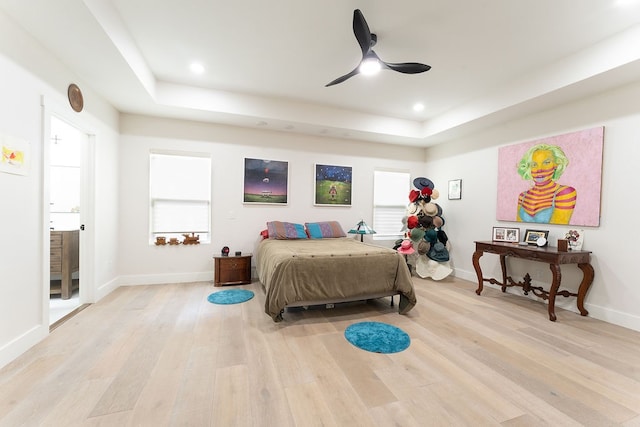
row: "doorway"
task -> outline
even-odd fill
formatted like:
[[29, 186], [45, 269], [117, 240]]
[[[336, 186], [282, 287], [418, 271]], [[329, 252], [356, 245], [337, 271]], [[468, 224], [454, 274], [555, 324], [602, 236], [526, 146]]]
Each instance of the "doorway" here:
[[80, 294], [81, 285], [80, 278], [81, 255], [80, 251], [82, 162], [83, 144], [87, 144], [88, 136], [70, 124], [54, 116], [51, 116], [49, 150], [49, 209], [50, 261], [49, 312], [49, 325], [51, 326], [62, 321], [77, 311], [81, 305]]

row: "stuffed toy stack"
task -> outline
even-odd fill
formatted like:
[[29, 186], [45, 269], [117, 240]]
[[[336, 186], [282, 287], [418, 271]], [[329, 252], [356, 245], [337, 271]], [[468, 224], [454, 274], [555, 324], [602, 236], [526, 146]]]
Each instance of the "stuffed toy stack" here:
[[[407, 215], [403, 220], [405, 227], [405, 238], [396, 242], [396, 249], [404, 247], [403, 253], [407, 258], [407, 263], [414, 266], [417, 275], [423, 278], [431, 277], [435, 280], [441, 280], [452, 273], [449, 256], [449, 243], [447, 235], [443, 228], [445, 221], [442, 213], [442, 208], [434, 201], [439, 197], [439, 193], [430, 179], [423, 177], [414, 178], [413, 184], [414, 188], [409, 193], [409, 204], [407, 208]], [[412, 252], [407, 251], [408, 242], [411, 242]]]

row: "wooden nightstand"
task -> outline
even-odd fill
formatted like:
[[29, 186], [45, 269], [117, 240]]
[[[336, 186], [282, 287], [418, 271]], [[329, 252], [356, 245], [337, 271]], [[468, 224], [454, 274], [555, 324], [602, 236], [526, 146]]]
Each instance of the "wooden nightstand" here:
[[246, 255], [234, 256], [214, 256], [214, 286], [249, 284], [251, 283], [251, 262], [252, 254], [244, 254]]

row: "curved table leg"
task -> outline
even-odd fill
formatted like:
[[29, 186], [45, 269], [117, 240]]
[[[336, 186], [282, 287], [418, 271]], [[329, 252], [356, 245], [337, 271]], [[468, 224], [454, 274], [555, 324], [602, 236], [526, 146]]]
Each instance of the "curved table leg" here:
[[555, 309], [555, 300], [556, 294], [560, 286], [561, 279], [561, 275], [560, 266], [556, 264], [550, 264], [550, 268], [552, 273], [552, 282], [548, 296], [548, 308], [549, 318], [552, 322], [556, 320]]
[[593, 282], [594, 276], [594, 270], [592, 266], [588, 263], [584, 263], [582, 264], [578, 264], [578, 267], [582, 270], [583, 274], [583, 278], [578, 290], [577, 303], [577, 307], [580, 312], [581, 316], [588, 316], [588, 311], [584, 307], [584, 299], [588, 290]]
[[480, 295], [483, 289], [483, 277], [479, 261], [480, 257], [482, 256], [484, 252], [480, 250], [476, 250], [473, 254], [472, 258], [472, 262], [477, 275], [478, 281], [478, 287], [476, 291], [476, 295]]
[[506, 276], [507, 278], [506, 261], [506, 254], [500, 254], [500, 261], [502, 276], [502, 284], [501, 289], [503, 293], [506, 292], [506, 285], [507, 281]]

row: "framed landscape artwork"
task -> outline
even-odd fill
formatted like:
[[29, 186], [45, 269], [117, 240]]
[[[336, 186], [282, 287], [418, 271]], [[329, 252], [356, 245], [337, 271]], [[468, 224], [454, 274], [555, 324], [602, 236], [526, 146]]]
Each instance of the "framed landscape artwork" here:
[[288, 162], [273, 160], [246, 158], [244, 160], [244, 174], [243, 203], [275, 204], [284, 205], [288, 204]]
[[314, 195], [314, 205], [319, 206], [351, 206], [352, 202], [352, 167], [348, 166], [339, 166], [333, 165], [315, 164]]

